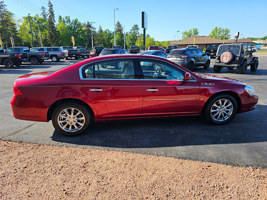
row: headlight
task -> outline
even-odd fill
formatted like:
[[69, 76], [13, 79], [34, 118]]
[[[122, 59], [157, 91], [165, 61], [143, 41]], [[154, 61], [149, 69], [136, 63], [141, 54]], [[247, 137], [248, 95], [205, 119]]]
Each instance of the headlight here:
[[246, 85], [245, 88], [246, 92], [251, 96], [254, 96], [255, 95], [255, 91], [253, 87], [248, 85]]

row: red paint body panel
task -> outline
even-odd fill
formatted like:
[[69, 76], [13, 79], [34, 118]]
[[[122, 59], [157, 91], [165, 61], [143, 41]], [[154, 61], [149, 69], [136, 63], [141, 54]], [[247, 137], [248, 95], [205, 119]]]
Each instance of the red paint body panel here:
[[[240, 113], [254, 109], [258, 101], [258, 97], [249, 95], [245, 90], [245, 84], [235, 80], [215, 76], [193, 73], [182, 67], [162, 58], [157, 58], [149, 56], [137, 55], [111, 55], [109, 56], [99, 56], [94, 58], [88, 59], [53, 73], [46, 72], [27, 75], [22, 76], [15, 80], [14, 85], [23, 95], [14, 95], [11, 104], [13, 115], [18, 119], [38, 121], [48, 121], [48, 110], [56, 101], [67, 99], [74, 99], [82, 101], [89, 105], [92, 109], [94, 113], [96, 121], [119, 119], [137, 118], [150, 116], [151, 117], [181, 115], [200, 115], [206, 103], [211, 96], [221, 92], [229, 92], [233, 93], [240, 98]], [[194, 81], [145, 80], [141, 79], [128, 80], [124, 79], [112, 80], [91, 79], [85, 80], [81, 79], [79, 70], [83, 65], [108, 59], [118, 59], [116, 58], [133, 59], [143, 58], [156, 59], [168, 63], [190, 73], [193, 78], [194, 76]], [[101, 92], [91, 91], [91, 89], [101, 89]], [[147, 89], [157, 89], [157, 92], [147, 91]]]

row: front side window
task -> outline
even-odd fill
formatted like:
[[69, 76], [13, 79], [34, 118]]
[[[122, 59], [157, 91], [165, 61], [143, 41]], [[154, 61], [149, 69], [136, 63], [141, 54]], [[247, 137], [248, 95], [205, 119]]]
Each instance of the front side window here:
[[176, 80], [180, 81], [184, 80], [184, 72], [166, 63], [158, 61], [150, 61], [141, 60], [140, 63], [140, 65], [144, 75], [144, 79], [157, 79]]
[[82, 77], [86, 79], [88, 78], [93, 79], [134, 79], [135, 77], [133, 61], [131, 60], [109, 60], [100, 62], [90, 64], [82, 68]]

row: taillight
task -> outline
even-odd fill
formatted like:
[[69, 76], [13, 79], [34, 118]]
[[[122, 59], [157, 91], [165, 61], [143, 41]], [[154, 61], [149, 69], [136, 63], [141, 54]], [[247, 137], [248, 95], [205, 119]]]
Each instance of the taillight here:
[[80, 53], [80, 50], [77, 52]]
[[14, 85], [13, 90], [14, 95], [23, 95], [23, 93], [19, 90], [17, 86], [15, 86]]
[[44, 55], [46, 54], [42, 53], [42, 57], [46, 56]]
[[19, 59], [21, 59], [21, 54], [18, 54], [17, 57]]
[[60, 55], [61, 56], [64, 54], [61, 52]]
[[187, 59], [189, 57], [187, 56], [182, 56], [182, 59]]

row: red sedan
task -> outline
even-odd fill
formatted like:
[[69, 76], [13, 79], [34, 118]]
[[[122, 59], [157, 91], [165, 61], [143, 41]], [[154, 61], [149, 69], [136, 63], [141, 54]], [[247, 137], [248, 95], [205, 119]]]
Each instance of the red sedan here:
[[129, 119], [174, 116], [188, 116], [201, 115], [209, 122], [215, 124], [226, 124], [234, 118], [235, 114], [248, 111], [255, 109], [258, 99], [253, 88], [237, 80], [209, 75], [194, 73], [168, 60], [158, 57], [139, 55], [108, 55], [85, 60], [55, 72], [47, 72], [24, 75], [15, 80], [14, 85], [14, 96], [11, 102], [12, 111], [14, 116], [18, 119], [38, 121], [52, 121], [56, 131], [66, 135], [77, 135], [83, 133], [88, 127], [92, 123], [96, 121]]

